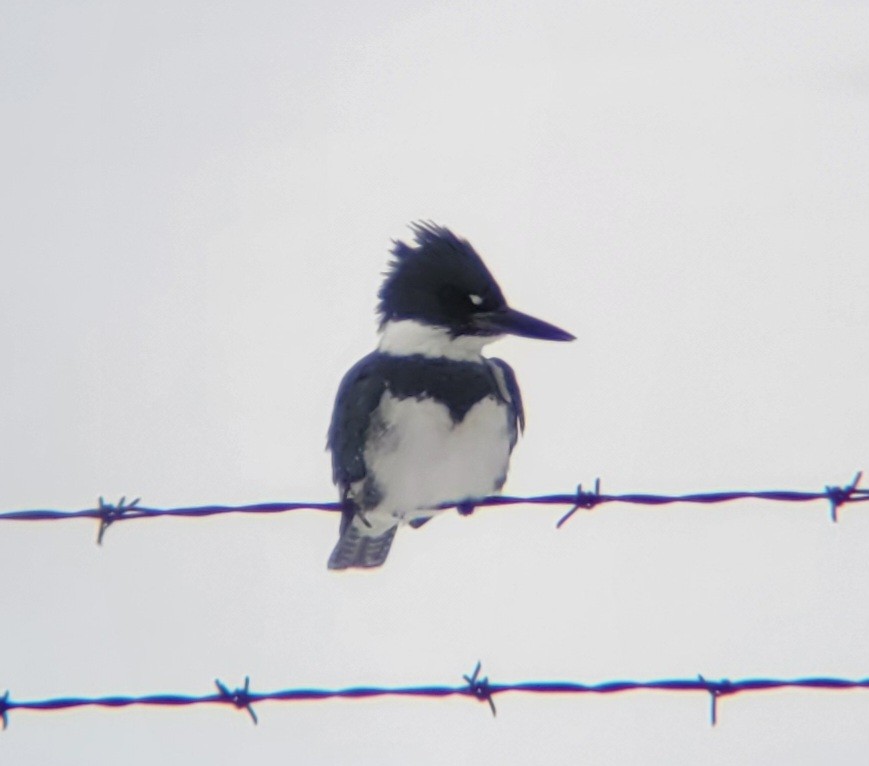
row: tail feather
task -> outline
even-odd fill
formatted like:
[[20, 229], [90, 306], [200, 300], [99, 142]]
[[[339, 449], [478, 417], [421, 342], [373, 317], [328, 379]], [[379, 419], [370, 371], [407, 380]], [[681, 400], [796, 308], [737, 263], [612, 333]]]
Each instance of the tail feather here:
[[337, 570], [352, 568], [371, 568], [381, 566], [386, 560], [397, 529], [397, 524], [390, 527], [383, 531], [367, 526], [360, 516], [356, 515], [343, 529], [338, 542], [329, 559], [328, 568]]

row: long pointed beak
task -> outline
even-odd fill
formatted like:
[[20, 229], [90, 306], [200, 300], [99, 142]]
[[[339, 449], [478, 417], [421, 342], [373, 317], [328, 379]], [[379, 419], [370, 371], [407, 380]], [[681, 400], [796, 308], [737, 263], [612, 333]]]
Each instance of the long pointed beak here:
[[510, 334], [530, 338], [558, 341], [570, 341], [575, 340], [575, 336], [551, 324], [519, 311], [507, 307], [495, 311], [477, 315], [474, 319], [474, 324], [480, 329], [493, 334]]

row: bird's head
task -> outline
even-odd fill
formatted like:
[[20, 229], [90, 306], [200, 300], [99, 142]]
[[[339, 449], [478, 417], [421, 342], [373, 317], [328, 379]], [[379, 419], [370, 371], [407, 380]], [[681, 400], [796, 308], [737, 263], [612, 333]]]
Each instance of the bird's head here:
[[485, 343], [505, 334], [556, 341], [574, 340], [574, 336], [555, 326], [509, 307], [498, 284], [470, 243], [454, 234], [448, 229], [429, 222], [412, 224], [415, 244], [409, 245], [402, 241], [396, 241], [392, 250], [393, 260], [379, 293], [379, 310], [382, 330], [390, 324], [407, 321], [445, 331], [450, 338], [471, 337]]

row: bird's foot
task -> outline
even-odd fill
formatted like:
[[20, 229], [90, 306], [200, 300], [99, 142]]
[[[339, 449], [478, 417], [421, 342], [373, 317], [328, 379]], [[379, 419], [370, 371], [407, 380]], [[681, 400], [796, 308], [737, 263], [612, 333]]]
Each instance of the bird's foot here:
[[467, 516], [471, 515], [475, 511], [475, 504], [468, 501], [457, 504], [457, 510], [460, 516]]

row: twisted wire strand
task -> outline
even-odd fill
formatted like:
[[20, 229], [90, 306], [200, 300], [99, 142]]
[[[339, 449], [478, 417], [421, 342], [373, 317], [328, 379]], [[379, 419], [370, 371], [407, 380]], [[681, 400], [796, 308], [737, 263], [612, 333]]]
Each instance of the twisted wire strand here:
[[0, 717], [6, 729], [10, 711], [21, 710], [43, 713], [85, 707], [113, 708], [140, 707], [176, 708], [203, 705], [224, 705], [247, 711], [255, 724], [259, 721], [252, 705], [264, 702], [294, 702], [341, 699], [357, 700], [384, 697], [427, 698], [438, 699], [456, 696], [470, 697], [488, 704], [494, 716], [496, 712], [494, 696], [507, 693], [523, 693], [541, 695], [604, 695], [643, 691], [679, 693], [705, 692], [710, 698], [710, 723], [717, 724], [717, 703], [724, 696], [780, 689], [802, 689], [840, 691], [869, 688], [869, 678], [848, 678], [819, 676], [788, 679], [755, 677], [735, 680], [707, 678], [701, 675], [693, 678], [668, 678], [644, 681], [632, 680], [612, 680], [595, 683], [585, 683], [569, 681], [527, 681], [511, 683], [495, 683], [480, 675], [482, 665], [478, 662], [472, 674], [463, 676], [464, 685], [389, 686], [362, 686], [332, 689], [322, 688], [289, 688], [268, 692], [251, 691], [249, 677], [241, 688], [231, 689], [219, 680], [215, 681], [216, 693], [198, 695], [161, 693], [137, 696], [119, 695], [87, 697], [70, 696], [35, 700], [11, 700], [7, 691], [0, 698]]
[[[473, 503], [445, 504], [442, 508], [457, 508], [465, 514], [478, 507], [498, 507], [522, 504], [531, 505], [568, 505], [571, 509], [558, 520], [557, 527], [561, 527], [580, 509], [589, 510], [608, 503], [618, 503], [652, 507], [677, 503], [709, 505], [752, 499], [783, 503], [806, 503], [821, 500], [828, 502], [831, 521], [838, 522], [839, 511], [843, 506], [869, 501], [869, 489], [858, 488], [863, 472], [858, 472], [850, 484], [844, 486], [828, 485], [821, 491], [812, 492], [789, 490], [740, 490], [668, 495], [643, 493], [609, 494], [600, 492], [600, 479], [596, 480], [593, 490], [583, 490], [581, 483], [575, 492], [524, 497], [497, 495]], [[245, 505], [210, 505], [170, 508], [155, 508], [140, 505], [140, 498], [127, 502], [124, 496], [117, 503], [108, 503], [100, 496], [97, 507], [68, 511], [45, 509], [0, 511], [0, 521], [56, 521], [85, 518], [98, 520], [100, 524], [97, 541], [101, 544], [107, 527], [117, 522], [148, 518], [200, 518], [228, 514], [246, 514], [267, 515], [303, 510], [337, 512], [343, 510], [340, 502], [269, 502]]]

